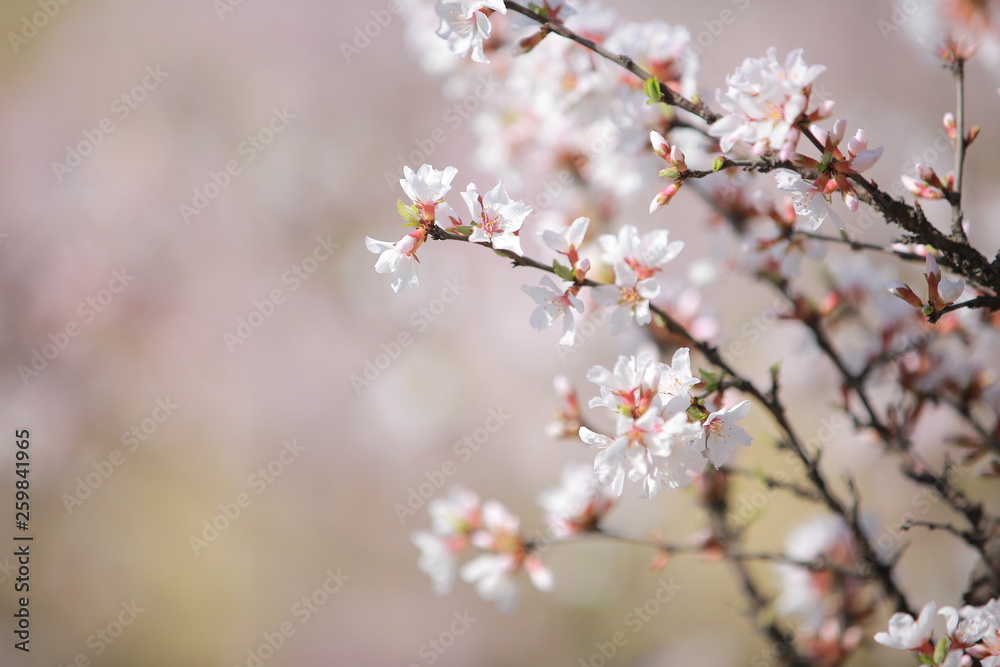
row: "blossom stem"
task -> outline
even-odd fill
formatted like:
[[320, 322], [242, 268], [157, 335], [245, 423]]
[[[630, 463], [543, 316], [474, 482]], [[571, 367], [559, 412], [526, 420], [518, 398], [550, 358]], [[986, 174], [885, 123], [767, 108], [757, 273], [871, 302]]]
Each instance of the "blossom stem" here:
[[820, 496], [814, 491], [790, 482], [776, 479], [761, 472], [727, 466], [721, 469], [731, 474], [755, 479], [760, 481], [769, 489], [782, 489], [790, 492], [797, 497], [816, 502], [822, 500]]
[[799, 236], [826, 242], [844, 244], [850, 246], [853, 251], [868, 250], [894, 255], [904, 260], [910, 261], [925, 262], [926, 258], [920, 255], [883, 246], [877, 244], [859, 241], [844, 237], [838, 237], [825, 235], [805, 230], [795, 230], [795, 234]]
[[956, 117], [955, 182], [953, 191], [947, 194], [952, 208], [952, 233], [953, 237], [966, 243], [968, 242], [963, 223], [964, 215], [962, 208], [963, 174], [966, 149], [965, 125], [964, 121], [965, 109], [964, 80], [964, 59], [956, 58], [951, 64], [951, 69], [954, 75], [956, 88]]
[[[632, 73], [643, 81], [650, 79], [652, 75], [635, 63], [633, 59], [627, 55], [613, 53], [591, 40], [569, 29], [561, 23], [557, 23], [538, 13], [515, 2], [508, 0], [504, 5], [509, 9], [539, 23], [543, 29], [550, 31], [577, 43], [610, 61], [615, 63]], [[703, 119], [710, 124], [717, 120], [721, 117], [702, 102], [694, 102], [670, 90], [661, 80], [660, 84], [661, 96], [661, 102], [687, 111]]]
[[[873, 567], [875, 578], [892, 601], [895, 611], [913, 614], [905, 595], [895, 582], [892, 572], [892, 565], [884, 562], [878, 555], [861, 528], [856, 509], [850, 512], [844, 502], [837, 497], [827, 483], [819, 468], [819, 459], [808, 452], [788, 417], [783, 404], [777, 396], [769, 396], [752, 382], [737, 372], [722, 358], [717, 348], [697, 338], [665, 311], [654, 304], [650, 304], [650, 310], [658, 316], [669, 331], [681, 337], [695, 348], [712, 364], [734, 380], [733, 387], [754, 398], [767, 410], [786, 436], [786, 440], [792, 450], [806, 468], [806, 475], [825, 505], [835, 514], [843, 518], [852, 531], [862, 558]], [[552, 273], [554, 269], [535, 260], [506, 251], [495, 251], [512, 260], [515, 266], [528, 266]], [[433, 228], [429, 233], [434, 239], [468, 241], [468, 237]], [[579, 283], [586, 286], [596, 286], [601, 285], [587, 278]], [[744, 589], [749, 596], [753, 585], [744, 580]], [[485, 242], [475, 244], [490, 248]]]

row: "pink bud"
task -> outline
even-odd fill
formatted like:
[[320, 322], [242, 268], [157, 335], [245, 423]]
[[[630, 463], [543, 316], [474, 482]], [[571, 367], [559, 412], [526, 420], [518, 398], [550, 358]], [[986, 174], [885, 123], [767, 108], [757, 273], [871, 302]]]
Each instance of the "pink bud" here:
[[848, 153], [855, 157], [867, 149], [868, 139], [866, 131], [859, 129], [853, 138], [848, 141]]
[[951, 140], [954, 142], [957, 137], [957, 126], [955, 117], [953, 113], [947, 112], [943, 118], [943, 126]]
[[887, 286], [889, 292], [895, 296], [902, 299], [912, 306], [918, 308], [922, 308], [923, 304], [921, 300], [912, 290], [908, 285], [897, 281], [890, 281]]
[[680, 189], [682, 181], [674, 181], [655, 196], [650, 205], [649, 213], [653, 213], [656, 209], [669, 203], [672, 198]]
[[669, 162], [679, 170], [682, 171], [686, 171], [687, 167], [685, 161], [685, 157], [683, 153], [676, 144], [670, 148], [670, 155]]
[[817, 125], [811, 125], [810, 128], [811, 131], [818, 141], [825, 146], [828, 145], [828, 138], [830, 135], [826, 130]]
[[859, 208], [859, 200], [856, 194], [852, 189], [851, 191], [844, 193], [844, 200], [849, 210], [856, 213]]
[[938, 178], [934, 169], [926, 164], [921, 163], [917, 163], [915, 167], [918, 176], [923, 180], [929, 183], [933, 183], [938, 182]]
[[856, 173], [861, 173], [873, 166], [881, 157], [884, 151], [884, 147], [879, 147], [875, 149], [869, 149], [861, 151], [851, 162], [851, 166]]
[[944, 193], [938, 188], [930, 186], [923, 182], [916, 180], [908, 176], [904, 175], [900, 177], [902, 182], [909, 192], [918, 197], [930, 199], [940, 199], [944, 197]]
[[665, 138], [659, 133], [655, 131], [650, 131], [650, 141], [655, 153], [666, 160], [666, 153], [671, 149]]
[[835, 146], [840, 144], [845, 134], [847, 123], [846, 119], [838, 119], [834, 124], [833, 128], [828, 138], [829, 144]]

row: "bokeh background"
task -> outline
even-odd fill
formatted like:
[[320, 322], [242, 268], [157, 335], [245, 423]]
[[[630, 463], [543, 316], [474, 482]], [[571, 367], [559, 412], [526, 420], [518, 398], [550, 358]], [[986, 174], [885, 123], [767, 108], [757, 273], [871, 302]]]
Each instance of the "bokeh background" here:
[[[0, 447], [0, 497], [7, 529], [0, 529], [0, 664], [13, 666], [342, 665], [583, 665], [623, 624], [623, 617], [671, 579], [682, 588], [614, 657], [614, 664], [746, 664], [768, 650], [739, 615], [743, 604], [724, 565], [680, 558], [656, 575], [647, 574], [648, 550], [608, 543], [561, 546], [545, 554], [558, 584], [550, 596], [527, 589], [516, 613], [504, 616], [461, 583], [449, 597], [434, 597], [408, 535], [429, 525], [425, 507], [401, 519], [393, 508], [450, 460], [456, 471], [447, 478], [507, 504], [531, 531], [540, 526], [535, 497], [557, 483], [564, 462], [591, 458], [581, 444], [551, 441], [542, 433], [557, 405], [550, 380], [566, 373], [587, 397], [586, 368], [610, 364], [633, 339], [613, 340], [604, 329], [564, 360], [556, 352], [557, 331], [535, 333], [527, 324], [532, 305], [518, 287], [537, 280], [474, 248], [429, 245], [421, 254], [421, 288], [395, 296], [362, 242], [366, 235], [393, 241], [399, 229], [395, 206], [400, 158], [440, 125], [450, 103], [407, 45], [403, 19], [394, 14], [357, 53], [344, 51], [387, 2], [105, 0], [98, 3], [12, 0], [0, 10], [0, 287], [4, 447]], [[747, 6], [702, 55], [701, 91], [709, 100], [742, 58], [803, 46], [807, 61], [829, 67], [823, 79], [842, 114], [888, 149], [874, 176], [887, 183], [933, 142], [953, 98], [949, 75], [922, 53], [910, 24], [886, 34], [895, 6], [887, 2], [802, 3], [790, 0], [663, 2], [621, 0], [616, 9], [633, 20], [661, 19], [700, 30], [733, 5]], [[1000, 244], [998, 232], [976, 222], [996, 219], [997, 75], [993, 59], [971, 67], [969, 117], [987, 128], [970, 157], [969, 213], [975, 242], [990, 256]], [[31, 432], [31, 653], [12, 649], [14, 430]], [[871, 444], [845, 434], [828, 447], [831, 475], [853, 470], [878, 521], [893, 521], [911, 505], [912, 492]], [[962, 590], [971, 556], [946, 537], [930, 535], [900, 568], [913, 600], [951, 603]], [[686, 493], [640, 502], [631, 487], [610, 522], [635, 536], [657, 528], [682, 541], [704, 525]], [[804, 433], [815, 432], [828, 410], [832, 375], [809, 357], [786, 381]], [[722, 282], [710, 293], [716, 313], [736, 330], [771, 304], [772, 297]], [[435, 148], [431, 163], [459, 167], [458, 190], [469, 180], [496, 181], [473, 166], [473, 128], [463, 123]], [[774, 549], [813, 509], [779, 497], [769, 503], [753, 539]], [[640, 229], [671, 222], [671, 234], [697, 247], [705, 208], [690, 200], [655, 219], [636, 217]], [[740, 363], [756, 374], [803, 341], [776, 323]], [[453, 444], [483, 425], [491, 409], [510, 413], [504, 425], [467, 461], [455, 456]], [[403, 333], [412, 341], [365, 387], [351, 382]], [[748, 421], [762, 448], [740, 460], [796, 469], [766, 455], [770, 424], [758, 415]], [[909, 664], [907, 655], [877, 648], [866, 664]], [[455, 614], [476, 620], [448, 642]], [[458, 283], [457, 297], [447, 305], [434, 301]], [[437, 637], [450, 645], [441, 655], [426, 648]], [[873, 227], [865, 240], [889, 238]]]

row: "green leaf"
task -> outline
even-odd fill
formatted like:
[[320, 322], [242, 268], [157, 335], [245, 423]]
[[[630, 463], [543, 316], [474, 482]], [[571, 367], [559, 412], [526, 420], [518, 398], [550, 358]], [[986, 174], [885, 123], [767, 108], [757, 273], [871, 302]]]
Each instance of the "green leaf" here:
[[769, 367], [769, 374], [773, 383], [776, 383], [781, 369], [781, 360], [777, 361]]
[[575, 279], [574, 273], [572, 269], [561, 264], [557, 260], [553, 260], [553, 269], [556, 275], [560, 278], [567, 281], [573, 282]]
[[687, 408], [686, 413], [692, 422], [704, 422], [708, 415], [703, 409], [694, 405], [692, 405]]
[[927, 656], [926, 654], [919, 654], [918, 657], [922, 664], [929, 665], [934, 665], [936, 664], [931, 656]]
[[726, 158], [722, 156], [718, 156], [714, 161], [712, 171], [717, 172], [724, 167], [726, 162]]
[[648, 99], [646, 104], [654, 104], [662, 101], [662, 92], [659, 80], [655, 77], [649, 77], [644, 84], [644, 90]]
[[463, 225], [455, 227], [455, 231], [456, 233], [467, 236], [471, 235], [473, 233], [474, 227], [470, 225]]
[[659, 174], [660, 177], [675, 180], [679, 177], [680, 173], [678, 169], [673, 167], [669, 167], [660, 171]]
[[947, 637], [942, 637], [936, 645], [934, 655], [934, 664], [938, 665], [944, 662], [950, 647], [950, 643]]
[[414, 226], [418, 226], [421, 222], [419, 214], [416, 209], [416, 205], [406, 205], [401, 200], [397, 200], [397, 211], [408, 224]]
[[704, 389], [709, 392], [714, 391], [720, 383], [722, 378], [722, 374], [703, 369], [700, 369], [700, 377], [704, 385]]
[[548, 19], [549, 17], [548, 8], [545, 6], [540, 6], [534, 3], [529, 3], [529, 9], [538, 14]]

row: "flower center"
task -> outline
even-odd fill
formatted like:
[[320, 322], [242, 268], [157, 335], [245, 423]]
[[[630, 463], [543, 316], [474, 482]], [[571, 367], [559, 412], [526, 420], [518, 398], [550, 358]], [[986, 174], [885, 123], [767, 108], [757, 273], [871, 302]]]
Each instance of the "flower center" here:
[[637, 287], [631, 287], [627, 288], [621, 288], [619, 300], [619, 304], [634, 307], [644, 300], [638, 292]]
[[482, 218], [481, 226], [484, 232], [491, 236], [504, 231], [504, 221], [501, 215], [492, 209], [488, 209], [484, 208]]

